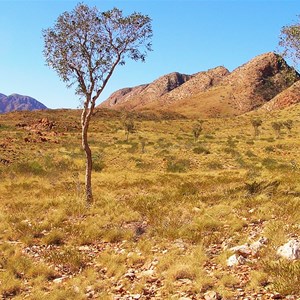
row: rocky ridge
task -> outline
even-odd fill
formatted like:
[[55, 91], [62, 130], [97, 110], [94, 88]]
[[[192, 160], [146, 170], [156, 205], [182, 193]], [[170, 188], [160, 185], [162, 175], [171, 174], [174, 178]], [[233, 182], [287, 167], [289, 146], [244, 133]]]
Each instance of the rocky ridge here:
[[14, 94], [7, 96], [3, 94], [0, 94], [0, 113], [5, 113], [13, 111], [17, 111], [30, 110], [28, 111], [47, 109], [47, 107], [43, 104], [35, 99], [31, 97], [17, 94]]
[[[282, 57], [274, 53], [270, 52], [258, 56], [241, 66], [237, 68], [230, 73], [225, 67], [219, 67], [191, 75], [185, 75], [177, 73], [173, 73], [163, 76], [149, 84], [142, 85], [137, 87], [123, 89], [114, 93], [105, 101], [99, 106], [116, 109], [139, 110], [164, 110], [173, 111], [189, 116], [196, 116], [217, 117], [224, 116], [228, 117], [245, 113], [259, 108], [287, 89], [299, 80], [300, 76], [294, 69], [289, 66]], [[293, 103], [298, 100], [292, 100]]]
[[271, 100], [261, 107], [261, 110], [266, 111], [270, 111], [282, 109], [298, 103], [300, 102], [300, 81], [297, 81], [291, 86], [287, 89], [282, 91], [282, 92], [277, 95]]
[[148, 104], [157, 99], [161, 97], [180, 86], [189, 80], [194, 76], [192, 75], [187, 75], [176, 72], [174, 72], [161, 77], [149, 84], [146, 84], [131, 88], [127, 88], [119, 90], [112, 94], [105, 102], [101, 104], [101, 107], [111, 108], [117, 106], [123, 107], [121, 106], [129, 107], [133, 109], [139, 108], [146, 104]]

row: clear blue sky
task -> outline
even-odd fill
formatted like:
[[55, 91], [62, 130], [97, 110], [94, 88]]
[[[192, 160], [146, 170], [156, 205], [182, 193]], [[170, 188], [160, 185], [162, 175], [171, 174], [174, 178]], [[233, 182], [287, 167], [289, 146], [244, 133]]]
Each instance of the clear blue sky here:
[[153, 51], [149, 54], [145, 63], [137, 62], [129, 62], [124, 66], [118, 68], [103, 93], [98, 103], [105, 99], [114, 91], [121, 88], [150, 82], [162, 75], [176, 71], [191, 74], [221, 65], [227, 67], [230, 71], [254, 57], [263, 53], [276, 50], [281, 27], [293, 23], [300, 13], [299, 0], [202, 0], [109, 0], [87, 1], [59, 0], [0, 0], [0, 93], [8, 95], [14, 93], [32, 96], [50, 108], [77, 108], [80, 102], [72, 89], [67, 89], [55, 72], [46, 66], [42, 55], [43, 45], [41, 30], [52, 26], [59, 15], [65, 11], [72, 10], [79, 1], [92, 6], [97, 6], [99, 10], [104, 11], [116, 7], [122, 9], [126, 15], [136, 11], [150, 16], [153, 21]]

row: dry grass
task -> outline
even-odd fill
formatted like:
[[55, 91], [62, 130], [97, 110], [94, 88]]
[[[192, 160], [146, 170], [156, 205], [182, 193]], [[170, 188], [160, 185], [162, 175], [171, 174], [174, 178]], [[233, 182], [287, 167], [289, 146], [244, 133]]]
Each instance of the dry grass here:
[[[1, 241], [0, 268], [1, 293], [3, 297], [37, 299], [86, 299], [87, 287], [92, 286], [99, 299], [110, 299], [116, 291], [112, 287], [122, 281], [126, 289], [133, 293], [141, 293], [146, 283], [141, 278], [135, 286], [124, 276], [130, 268], [142, 269], [155, 262], [156, 274], [163, 282], [160, 293], [164, 299], [183, 291], [199, 296], [207, 289], [217, 289], [225, 297], [231, 297], [237, 283], [235, 278], [223, 268], [220, 274], [206, 276], [205, 263], [211, 262], [217, 263], [226, 259], [222, 251], [211, 257], [209, 250], [213, 245], [227, 244], [231, 247], [248, 240], [253, 223], [270, 241], [261, 255], [264, 263], [258, 263], [246, 288], [250, 292], [258, 289], [267, 282], [272, 290], [280, 290], [283, 294], [295, 292], [287, 287], [296, 285], [298, 268], [283, 264], [274, 264], [276, 247], [282, 244], [291, 236], [299, 236], [300, 210], [299, 206], [300, 188], [298, 180], [300, 159], [299, 152], [300, 140], [298, 136], [300, 107], [260, 117], [263, 121], [259, 136], [253, 141], [252, 114], [230, 119], [207, 119], [203, 124], [203, 131], [196, 143], [192, 133], [193, 120], [184, 119], [166, 120], [136, 120], [137, 132], [130, 135], [127, 143], [120, 118], [104, 116], [97, 112], [91, 125], [90, 139], [95, 161], [93, 180], [95, 204], [89, 209], [85, 206], [83, 192], [84, 157], [80, 147], [80, 134], [78, 128], [79, 112], [54, 111], [0, 115], [0, 158], [10, 162], [0, 164], [0, 237]], [[56, 134], [52, 136], [45, 132], [48, 142], [25, 142], [26, 137], [36, 138], [37, 134], [15, 126], [16, 123], [31, 123], [45, 116], [56, 122]], [[271, 124], [276, 119], [284, 121], [291, 118], [294, 124], [291, 133], [284, 127], [279, 138], [275, 137]], [[57, 285], [52, 278], [69, 275], [62, 285]], [[88, 246], [96, 250], [92, 254], [79, 250], [79, 246]], [[177, 284], [183, 279], [191, 280], [190, 286]], [[184, 244], [184, 251], [177, 247], [178, 242]], [[31, 255], [35, 248], [38, 256]]]

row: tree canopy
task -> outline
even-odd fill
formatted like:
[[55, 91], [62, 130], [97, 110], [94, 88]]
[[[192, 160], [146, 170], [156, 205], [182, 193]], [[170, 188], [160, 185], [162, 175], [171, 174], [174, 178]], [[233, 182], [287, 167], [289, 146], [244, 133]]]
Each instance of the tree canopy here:
[[96, 102], [106, 85], [114, 71], [117, 65], [124, 65], [127, 58], [137, 61], [139, 60], [144, 61], [146, 56], [147, 51], [151, 50], [151, 39], [152, 35], [151, 20], [149, 17], [135, 12], [128, 16], [123, 16], [122, 11], [116, 8], [105, 12], [101, 12], [95, 7], [91, 8], [84, 4], [78, 4], [72, 12], [65, 12], [58, 17], [54, 27], [43, 30], [44, 44], [44, 55], [48, 66], [54, 69], [62, 80], [67, 83], [68, 88], [75, 85], [77, 94], [84, 98], [81, 118], [82, 132], [82, 146], [86, 155], [86, 197], [88, 204], [93, 201], [91, 180], [92, 162], [91, 150], [88, 144], [88, 130], [90, 121]]
[[[300, 61], [300, 22], [294, 24], [287, 26], [282, 27], [280, 35], [279, 45], [283, 48], [283, 55], [292, 59], [298, 65]], [[300, 16], [298, 16], [299, 20], [300, 21]]]
[[151, 22], [150, 18], [139, 13], [134, 13], [128, 16], [123, 16], [122, 11], [116, 8], [105, 12], [101, 12], [95, 7], [91, 8], [83, 4], [78, 4], [73, 11], [64, 13], [58, 17], [54, 27], [43, 30], [43, 34], [45, 45], [44, 50], [44, 54], [47, 64], [56, 71], [63, 81], [67, 83], [68, 87], [76, 85], [76, 93], [82, 96], [99, 96], [113, 72], [115, 68], [118, 64], [125, 65], [125, 58], [144, 61], [146, 56], [147, 51], [151, 51], [151, 45], [150, 40], [152, 36]]

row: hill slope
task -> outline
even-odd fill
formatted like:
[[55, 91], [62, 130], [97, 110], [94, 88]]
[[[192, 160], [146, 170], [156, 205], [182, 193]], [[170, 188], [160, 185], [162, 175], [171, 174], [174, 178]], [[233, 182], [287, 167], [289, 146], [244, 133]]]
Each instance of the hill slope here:
[[297, 81], [291, 86], [287, 89], [283, 91], [276, 96], [270, 101], [261, 107], [261, 110], [269, 111], [282, 109], [284, 108], [300, 102], [300, 81]]
[[104, 102], [99, 106], [107, 108], [124, 107], [132, 109], [136, 109], [141, 107], [152, 102], [161, 97], [180, 86], [192, 78], [193, 75], [189, 75], [181, 74], [177, 72], [172, 73], [168, 74], [161, 77], [149, 84], [146, 84], [131, 88], [127, 88], [119, 90], [114, 93]]
[[247, 63], [237, 68], [231, 74], [225, 67], [219, 67], [203, 72], [191, 75], [184, 75], [185, 80], [178, 81], [169, 88], [169, 82], [172, 74], [183, 75], [178, 73], [174, 73], [161, 77], [150, 84], [120, 90], [111, 95], [100, 107], [107, 107], [117, 109], [152, 110], [165, 110], [174, 111], [190, 116], [203, 116], [208, 117], [231, 116], [242, 114], [258, 108], [292, 85], [292, 84], [300, 79], [299, 74], [289, 67], [282, 57], [274, 53], [270, 52], [258, 56]]
[[35, 99], [31, 97], [17, 94], [13, 94], [9, 96], [3, 95], [5, 94], [0, 94], [0, 113], [5, 113], [13, 111], [17, 111], [30, 110], [30, 111], [34, 110], [38, 110], [47, 109], [47, 107], [46, 106]]

